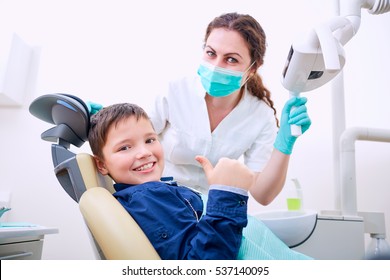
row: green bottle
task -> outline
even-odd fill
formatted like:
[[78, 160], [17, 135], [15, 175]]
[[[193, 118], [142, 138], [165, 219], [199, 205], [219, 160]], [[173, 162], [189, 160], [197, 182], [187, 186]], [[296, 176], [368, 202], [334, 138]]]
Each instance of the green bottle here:
[[290, 180], [292, 180], [294, 184], [294, 188], [290, 190], [289, 191], [287, 195], [287, 209], [290, 211], [298, 211], [302, 209], [303, 209], [302, 190], [301, 186], [298, 180], [299, 179], [294, 178]]

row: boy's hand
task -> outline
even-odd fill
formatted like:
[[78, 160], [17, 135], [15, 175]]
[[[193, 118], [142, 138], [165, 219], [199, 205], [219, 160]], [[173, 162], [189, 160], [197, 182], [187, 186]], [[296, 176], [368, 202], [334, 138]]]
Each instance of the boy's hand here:
[[254, 172], [249, 169], [243, 164], [237, 160], [230, 159], [226, 158], [221, 158], [218, 162], [214, 168], [209, 160], [205, 157], [201, 156], [196, 156], [195, 160], [196, 159], [202, 166], [207, 178], [210, 185], [215, 184], [231, 186], [236, 187], [247, 190], [252, 186], [254, 178]]

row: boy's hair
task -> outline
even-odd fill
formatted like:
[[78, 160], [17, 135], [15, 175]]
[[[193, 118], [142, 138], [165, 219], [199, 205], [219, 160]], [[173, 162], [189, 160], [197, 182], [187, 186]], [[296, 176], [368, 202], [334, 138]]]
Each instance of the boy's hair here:
[[135, 104], [127, 103], [119, 103], [104, 108], [95, 114], [91, 116], [90, 121], [90, 127], [88, 135], [88, 140], [93, 154], [99, 158], [103, 159], [103, 154], [102, 149], [107, 139], [107, 135], [109, 130], [112, 125], [117, 125], [121, 121], [133, 116], [138, 120], [141, 118], [149, 119], [148, 115], [142, 108]]

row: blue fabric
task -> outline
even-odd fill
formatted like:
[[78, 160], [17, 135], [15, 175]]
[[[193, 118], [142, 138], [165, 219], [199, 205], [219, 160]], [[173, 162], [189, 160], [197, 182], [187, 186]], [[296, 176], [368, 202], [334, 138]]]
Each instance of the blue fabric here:
[[180, 186], [173, 186], [163, 182], [151, 182], [139, 185], [115, 184], [116, 193], [114, 195], [141, 227], [162, 259], [236, 259], [242, 241], [242, 229], [247, 225], [247, 203], [248, 197], [235, 193], [219, 190], [210, 190], [207, 205], [207, 213], [203, 214], [203, 202], [200, 195], [188, 188]]
[[160, 182], [152, 182], [133, 186], [118, 183], [114, 186], [117, 192], [113, 194], [138, 223], [147, 236], [162, 259], [228, 259], [251, 260], [303, 260], [311, 258], [291, 249], [277, 237], [259, 220], [251, 216], [247, 216], [246, 196], [216, 189], [210, 189], [209, 196], [202, 195], [188, 188]]
[[238, 257], [239, 260], [310, 260], [311, 258], [305, 255], [291, 249], [276, 236], [264, 223], [252, 216], [248, 216], [248, 226], [244, 229], [243, 234], [242, 242]]
[[[252, 216], [248, 215], [248, 223], [243, 232], [242, 241], [237, 259], [240, 260], [310, 260], [312, 258], [301, 253], [295, 251], [291, 249], [276, 236], [263, 222]], [[202, 194], [202, 199], [206, 204], [209, 197], [207, 195]]]

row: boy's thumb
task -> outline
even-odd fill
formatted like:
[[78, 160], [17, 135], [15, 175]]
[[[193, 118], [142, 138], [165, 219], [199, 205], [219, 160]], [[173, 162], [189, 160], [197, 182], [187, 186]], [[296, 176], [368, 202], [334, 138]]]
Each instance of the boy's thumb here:
[[207, 177], [209, 173], [212, 172], [213, 168], [212, 164], [210, 162], [206, 157], [202, 156], [196, 156], [195, 158], [201, 165]]

